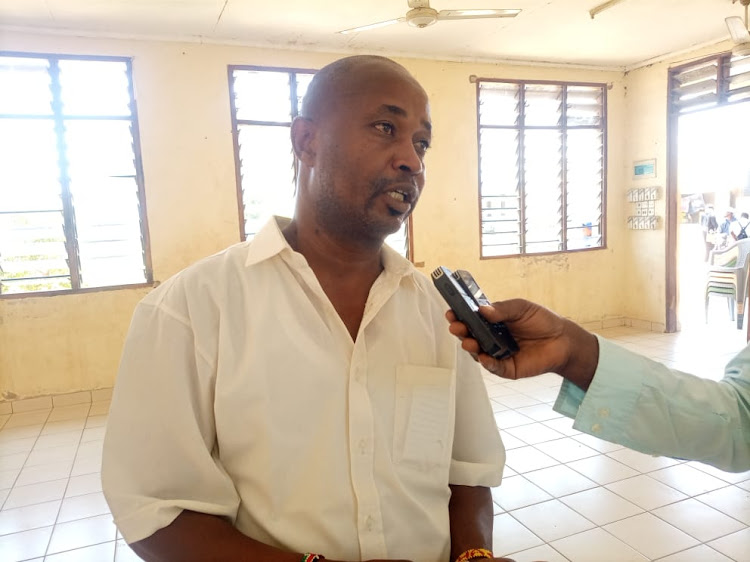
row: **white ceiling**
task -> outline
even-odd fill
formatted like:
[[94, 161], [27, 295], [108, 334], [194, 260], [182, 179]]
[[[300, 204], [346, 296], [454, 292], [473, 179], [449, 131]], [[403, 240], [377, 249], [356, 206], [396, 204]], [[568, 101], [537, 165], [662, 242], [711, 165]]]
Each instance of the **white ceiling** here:
[[501, 8], [519, 8], [523, 10], [516, 18], [467, 21], [440, 21], [428, 28], [418, 29], [403, 23], [350, 35], [341, 35], [335, 31], [403, 16], [408, 8], [405, 0], [0, 0], [0, 26], [5, 29], [34, 28], [58, 31], [76, 31], [92, 35], [238, 43], [256, 46], [340, 52], [366, 52], [459, 60], [503, 60], [549, 62], [624, 69], [634, 67], [648, 60], [730, 38], [723, 18], [743, 15], [743, 8], [729, 0], [625, 0], [591, 19], [588, 11], [606, 0], [431, 0], [434, 9]]

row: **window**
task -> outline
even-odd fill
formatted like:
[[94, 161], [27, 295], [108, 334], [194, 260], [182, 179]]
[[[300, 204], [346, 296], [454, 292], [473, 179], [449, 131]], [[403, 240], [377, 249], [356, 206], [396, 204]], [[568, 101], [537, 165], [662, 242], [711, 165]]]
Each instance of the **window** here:
[[669, 71], [670, 87], [670, 114], [677, 114], [711, 108], [721, 105], [750, 101], [750, 56], [734, 56], [730, 53], [725, 53], [673, 68]]
[[479, 180], [481, 224], [481, 257], [562, 252], [604, 246], [604, 231], [606, 100], [605, 85], [478, 79], [477, 84], [479, 139]]
[[34, 55], [2, 53], [0, 57], [0, 291], [3, 295], [57, 291], [70, 292], [102, 287], [150, 283], [152, 276], [147, 250], [148, 244], [130, 60], [124, 58]]
[[[276, 69], [242, 66], [229, 66], [229, 76], [241, 236], [243, 240], [251, 240], [272, 215], [291, 217], [294, 211], [295, 191], [295, 162], [290, 139], [291, 121], [298, 115], [304, 95], [314, 74], [311, 70]], [[388, 237], [385, 242], [408, 258], [408, 226], [405, 222], [401, 230]]]

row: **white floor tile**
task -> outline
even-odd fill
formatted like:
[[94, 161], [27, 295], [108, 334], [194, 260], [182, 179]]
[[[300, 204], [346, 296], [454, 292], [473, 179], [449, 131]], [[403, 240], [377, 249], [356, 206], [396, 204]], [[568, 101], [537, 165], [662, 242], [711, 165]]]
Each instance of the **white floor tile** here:
[[750, 559], [747, 554], [750, 552], [750, 527], [729, 535], [712, 541], [707, 545], [738, 562], [744, 562]]
[[7, 509], [0, 512], [0, 535], [6, 535], [54, 525], [59, 509], [61, 501], [57, 500], [13, 509]]
[[645, 513], [606, 525], [602, 528], [607, 531], [649, 558], [659, 558], [697, 545], [698, 541], [685, 533], [649, 513]]
[[38, 437], [44, 426], [44, 422], [35, 423], [35, 424], [12, 427], [3, 426], [3, 428], [0, 432], [0, 445], [4, 445], [6, 443], [17, 439], [34, 438]]
[[58, 523], [67, 522], [110, 513], [109, 508], [102, 492], [96, 492], [96, 493], [66, 498], [62, 502], [58, 519]]
[[30, 438], [17, 439], [0, 442], [0, 457], [3, 456], [20, 453], [28, 454], [32, 449], [36, 441], [37, 437], [28, 437]]
[[528, 444], [515, 437], [506, 432], [508, 430], [499, 430], [502, 438], [503, 443], [505, 447], [506, 451], [512, 449], [522, 447]]
[[536, 562], [540, 561], [549, 562], [572, 562], [567, 558], [565, 557], [549, 545], [546, 544], [519, 552], [512, 553], [508, 556], [516, 562]]
[[705, 494], [697, 496], [696, 499], [718, 510], [731, 517], [740, 521], [746, 525], [750, 525], [750, 491], [739, 488], [735, 486], [731, 486]]
[[522, 473], [555, 465], [559, 462], [531, 446], [527, 446], [507, 451], [506, 456], [506, 464], [512, 468], [518, 473]]
[[582, 433], [572, 427], [573, 423], [572, 419], [565, 417], [561, 417], [556, 419], [548, 420], [543, 422], [546, 426], [559, 432], [567, 436], [571, 437], [579, 435]]
[[509, 434], [531, 445], [544, 442], [562, 438], [563, 435], [539, 422], [529, 424], [510, 428], [504, 430]]
[[108, 415], [94, 415], [90, 416], [86, 419], [85, 428], [101, 427], [106, 425]]
[[54, 407], [61, 407], [82, 404], [87, 404], [91, 403], [91, 391], [82, 391], [78, 392], [58, 395], [52, 397], [52, 400]]
[[748, 481], [742, 482], [735, 485], [741, 488], [746, 490], [750, 490], [750, 480]]
[[[549, 405], [547, 403], [518, 408], [516, 411], [519, 413], [537, 421], [545, 421], [559, 418], [563, 416], [555, 411]], [[550, 392], [550, 390], [543, 388], [541, 392]]]
[[0, 550], [3, 562], [13, 562], [24, 561], [44, 555], [53, 527], [49, 527], [11, 534], [0, 537]]
[[541, 404], [541, 402], [524, 394], [515, 393], [513, 394], [504, 395], [493, 397], [494, 400], [507, 407], [512, 409]]
[[551, 467], [525, 473], [524, 476], [539, 487], [555, 497], [559, 497], [596, 487], [597, 484], [579, 473], [562, 464]]
[[704, 493], [728, 486], [726, 482], [709, 475], [685, 464], [682, 464], [649, 473], [649, 476], [662, 482], [690, 496], [692, 496]]
[[46, 422], [49, 415], [50, 410], [42, 410], [38, 411], [21, 413], [13, 413], [3, 427], [3, 431], [13, 428], [27, 426], [33, 426], [42, 425]]
[[13, 469], [0, 470], [0, 489], [11, 488], [14, 484], [21, 469], [17, 468]]
[[555, 459], [561, 462], [567, 463], [573, 461], [599, 455], [599, 452], [569, 437], [536, 444], [536, 448]]
[[750, 471], [748, 471], [737, 473], [727, 472], [712, 466], [697, 462], [691, 462], [687, 464], [692, 467], [707, 473], [717, 478], [733, 484], [750, 481]]
[[492, 493], [493, 501], [497, 504], [505, 511], [509, 511], [537, 503], [553, 499], [550, 495], [527, 480], [523, 476], [519, 475], [508, 478], [504, 478], [501, 486], [492, 489]]
[[652, 513], [657, 516], [702, 542], [706, 542], [727, 535], [745, 528], [743, 524], [719, 511], [695, 499], [691, 498], [686, 500], [656, 509]]
[[493, 536], [493, 552], [496, 557], [504, 556], [509, 553], [523, 550], [544, 544], [542, 540], [510, 515], [508, 514], [501, 514], [494, 517]]
[[62, 462], [29, 466], [22, 469], [15, 483], [15, 486], [23, 486], [67, 478], [70, 474], [72, 466], [72, 461]]
[[630, 449], [624, 448], [606, 454], [608, 456], [642, 473], [647, 473], [653, 471], [658, 470], [681, 463], [681, 461], [667, 457], [663, 457], [647, 455]]
[[106, 426], [99, 427], [93, 428], [88, 428], [84, 430], [81, 438], [81, 443], [89, 442], [94, 441], [100, 441], [104, 439], [106, 428]]
[[52, 535], [47, 553], [47, 555], [116, 540], [116, 529], [110, 514], [57, 524]]
[[72, 405], [53, 408], [49, 415], [48, 421], [62, 421], [74, 419], [85, 418], [88, 416], [91, 404], [87, 402], [87, 404]]
[[536, 423], [531, 418], [522, 415], [512, 410], [509, 409], [495, 414], [494, 417], [498, 428], [506, 430], [513, 427], [534, 423]]
[[602, 453], [606, 453], [624, 448], [622, 445], [612, 443], [587, 434], [581, 434], [573, 436], [573, 438], [582, 443]]
[[643, 512], [643, 509], [602, 487], [598, 487], [573, 494], [559, 499], [563, 503], [596, 524], [600, 526], [632, 516]]
[[71, 476], [78, 476], [101, 472], [101, 458], [91, 457], [87, 457], [83, 458], [77, 458], [74, 462], [73, 467], [71, 472]]
[[659, 558], [657, 562], [733, 562], [732, 560], [706, 545], [701, 545], [679, 552], [678, 552], [663, 558]]
[[45, 562], [109, 562], [113, 560], [115, 555], [115, 541], [104, 543], [60, 553], [45, 557]]
[[81, 429], [70, 431], [48, 434], [44, 434], [44, 429], [43, 429], [34, 446], [35, 450], [58, 447], [78, 445], [81, 437], [82, 431]]
[[688, 496], [646, 475], [640, 475], [631, 478], [607, 484], [606, 487], [620, 496], [646, 510], [650, 510], [686, 499]]
[[55, 421], [46, 423], [43, 427], [40, 435], [42, 436], [60, 433], [65, 433], [73, 431], [82, 431], [85, 424], [85, 419], [74, 419], [76, 420]]
[[28, 457], [28, 453], [15, 453], [11, 454], [0, 456], [0, 471], [4, 471], [8, 470], [19, 469], [23, 466], [25, 462]]
[[512, 512], [511, 515], [543, 540], [549, 542], [593, 528], [595, 525], [562, 503], [558, 500], [553, 500], [519, 509]]
[[72, 462], [76, 455], [77, 445], [68, 445], [38, 449], [34, 448], [29, 455], [25, 463], [26, 467], [31, 466], [55, 463], [63, 463]]
[[55, 481], [42, 483], [12, 488], [7, 498], [3, 507], [4, 510], [30, 505], [62, 499], [67, 482], [67, 478]]
[[65, 494], [65, 498], [89, 494], [102, 491], [101, 476], [99, 473], [92, 473], [79, 476], [72, 476], [69, 481]]
[[573, 562], [648, 562], [647, 558], [623, 542], [600, 528], [596, 528], [552, 542], [550, 545]]
[[579, 472], [590, 479], [600, 484], [606, 484], [635, 476], [639, 474], [634, 470], [604, 455], [600, 455], [595, 457], [592, 457], [568, 463], [569, 467]]

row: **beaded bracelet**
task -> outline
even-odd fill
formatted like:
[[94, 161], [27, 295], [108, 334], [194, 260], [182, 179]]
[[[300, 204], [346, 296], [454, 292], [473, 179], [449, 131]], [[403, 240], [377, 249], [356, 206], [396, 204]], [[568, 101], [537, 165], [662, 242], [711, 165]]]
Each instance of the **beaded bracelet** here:
[[464, 552], [456, 558], [455, 562], [466, 562], [477, 558], [492, 559], [494, 554], [489, 550], [481, 548], [482, 549], [470, 549]]
[[325, 560], [325, 557], [321, 555], [317, 554], [309, 553], [304, 553], [301, 562], [317, 562], [315, 561]]

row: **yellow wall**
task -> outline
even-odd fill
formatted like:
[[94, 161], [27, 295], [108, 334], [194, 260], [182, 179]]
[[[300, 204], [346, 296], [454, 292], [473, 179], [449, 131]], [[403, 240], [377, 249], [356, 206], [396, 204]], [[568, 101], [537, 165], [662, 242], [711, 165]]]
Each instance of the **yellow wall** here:
[[[629, 147], [633, 133], [660, 138], [666, 122], [650, 123], [644, 115], [636, 128], [628, 113], [639, 109], [623, 86], [642, 87], [633, 74], [625, 78], [622, 73], [533, 66], [497, 65], [400, 59], [418, 78], [431, 97], [435, 130], [434, 146], [428, 157], [428, 184], [414, 216], [415, 261], [424, 263], [424, 272], [440, 265], [470, 269], [491, 298], [520, 296], [539, 301], [580, 322], [596, 322], [628, 316], [663, 323], [663, 294], [644, 304], [632, 287], [645, 287], [645, 279], [629, 273], [631, 256], [644, 252], [663, 269], [662, 232], [646, 233], [655, 242], [635, 246], [623, 223], [629, 211], [623, 194], [631, 183], [624, 173], [634, 153], [651, 154], [649, 141]], [[226, 66], [231, 63], [318, 68], [341, 55], [258, 49], [230, 46], [65, 37], [4, 32], [0, 37], [0, 50], [132, 56], [138, 109], [154, 277], [162, 281], [191, 263], [238, 241], [239, 233]], [[470, 76], [604, 82], [612, 84], [608, 99], [608, 242], [607, 249], [552, 256], [479, 260], [479, 231], [475, 84], [468, 82]], [[73, 295], [0, 300], [0, 400], [113, 386], [123, 339], [135, 304], [148, 292], [146, 288]], [[644, 82], [662, 81], [643, 72]], [[663, 270], [655, 279], [663, 284]]]

